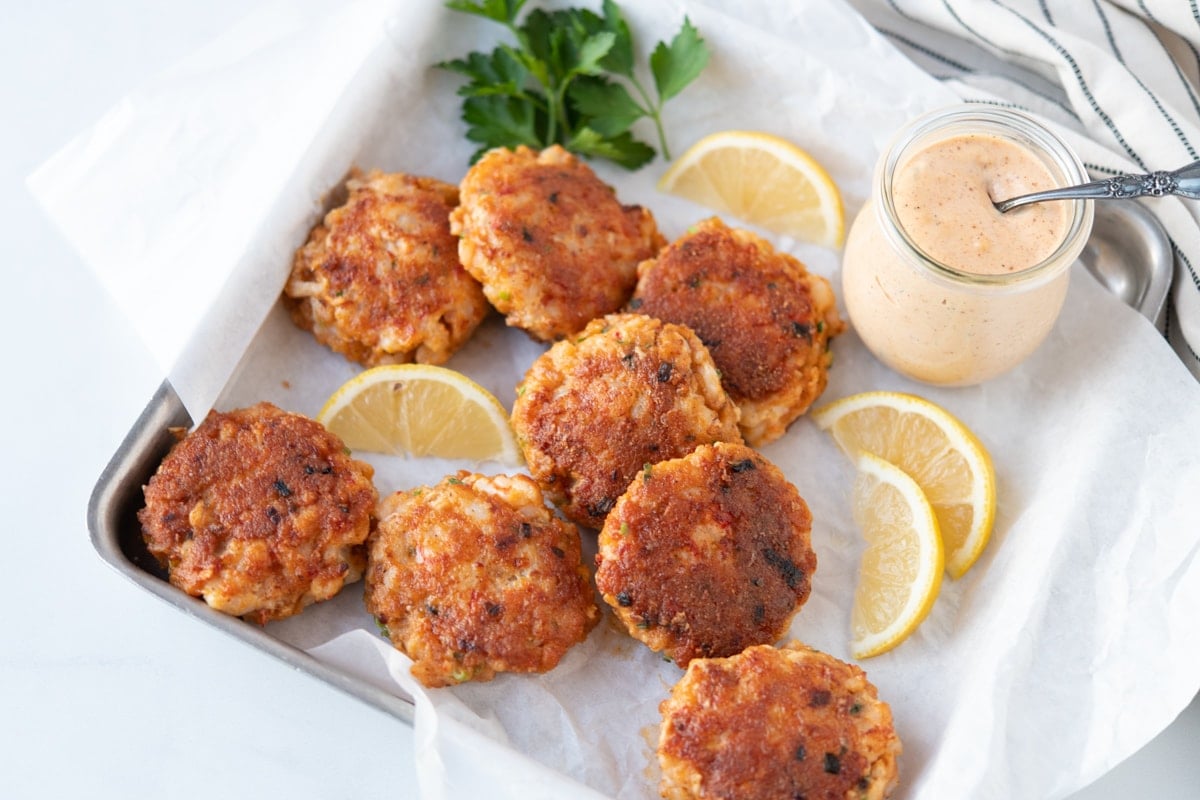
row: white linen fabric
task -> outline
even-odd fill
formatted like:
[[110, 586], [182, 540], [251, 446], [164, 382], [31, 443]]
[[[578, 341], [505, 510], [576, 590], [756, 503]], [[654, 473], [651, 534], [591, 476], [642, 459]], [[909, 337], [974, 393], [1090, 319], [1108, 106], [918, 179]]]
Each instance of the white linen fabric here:
[[[1015, 107], [1040, 117], [1072, 144], [1095, 180], [1124, 173], [1172, 170], [1200, 159], [1200, 13], [1197, 2], [1182, 0], [849, 0], [853, 6], [906, 55], [968, 102]], [[1143, 201], [1162, 223], [1173, 243], [1177, 266], [1162, 330], [1190, 371], [1200, 377], [1200, 201], [1165, 198]]]

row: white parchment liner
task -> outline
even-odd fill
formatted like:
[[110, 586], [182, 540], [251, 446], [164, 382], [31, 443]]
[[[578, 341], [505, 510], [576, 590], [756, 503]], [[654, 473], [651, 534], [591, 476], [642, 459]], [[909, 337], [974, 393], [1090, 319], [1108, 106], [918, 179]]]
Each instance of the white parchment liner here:
[[[994, 539], [978, 565], [961, 581], [946, 581], [931, 616], [910, 641], [862, 665], [893, 709], [905, 749], [899, 798], [1055, 798], [1084, 786], [1164, 728], [1200, 687], [1200, 637], [1193, 617], [1200, 604], [1200, 390], [1153, 328], [1078, 269], [1060, 322], [1039, 352], [1015, 372], [978, 388], [943, 390], [913, 384], [877, 364], [851, 332], [837, 340], [827, 399], [879, 387], [918, 392], [947, 407], [975, 430], [994, 456], [1000, 492]], [[270, 6], [127, 99], [33, 176], [32, 189], [141, 332], [193, 416], [262, 400], [313, 415], [334, 388], [359, 370], [296, 329], [276, 302], [294, 250], [321, 212], [325, 197], [351, 166], [423, 173], [457, 183], [472, 149], [458, 119], [457, 79], [428, 65], [494, 43], [499, 29], [447, 11], [437, 3], [376, 0], [346, 4], [310, 1]], [[556, 798], [570, 796], [655, 797], [657, 705], [681, 672], [605, 622], [553, 672], [425, 693], [407, 677], [407, 661], [378, 637], [358, 587], [267, 630], [364, 679], [417, 699], [418, 774], [426, 797]], [[741, 127], [776, 132], [801, 144], [827, 166], [844, 193], [849, 219], [864, 202], [874, 161], [887, 137], [910, 117], [954, 100], [839, 1], [757, 2], [625, 3], [642, 56], [689, 15], [714, 50], [713, 60], [699, 81], [666, 107], [667, 126], [676, 153], [710, 131]], [[847, 660], [849, 610], [861, 544], [848, 510], [852, 468], [825, 435], [803, 419], [763, 453], [784, 470], [812, 507], [818, 564], [812, 596], [790, 631], [794, 637]], [[472, 375], [511, 407], [514, 385], [543, 347], [492, 318], [448, 365]], [[598, 165], [624, 201], [649, 206], [669, 239], [709, 212], [655, 192], [660, 159], [636, 174]], [[437, 480], [459, 463], [373, 458], [381, 493]], [[838, 253], [775, 239], [837, 285]]]

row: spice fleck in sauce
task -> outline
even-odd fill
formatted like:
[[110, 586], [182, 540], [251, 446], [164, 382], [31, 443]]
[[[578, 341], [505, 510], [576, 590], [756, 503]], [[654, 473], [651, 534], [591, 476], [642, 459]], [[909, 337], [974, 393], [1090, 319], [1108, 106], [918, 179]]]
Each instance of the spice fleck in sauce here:
[[914, 155], [897, 173], [893, 185], [893, 197], [899, 221], [919, 248], [935, 260], [959, 270], [977, 274], [998, 274], [1030, 268], [1049, 257], [1063, 240], [1069, 225], [1070, 206], [1063, 203], [1037, 203], [1003, 214], [994, 208], [994, 201], [1056, 187], [1052, 174], [1036, 156], [1014, 142], [994, 136], [970, 134], [939, 141]]

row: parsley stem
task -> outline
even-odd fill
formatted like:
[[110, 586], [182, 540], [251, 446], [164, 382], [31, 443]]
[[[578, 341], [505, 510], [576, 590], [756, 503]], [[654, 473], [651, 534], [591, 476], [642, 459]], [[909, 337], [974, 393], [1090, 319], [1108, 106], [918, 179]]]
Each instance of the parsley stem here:
[[550, 102], [549, 129], [548, 142], [556, 141], [555, 131], [556, 127], [556, 119], [562, 130], [562, 141], [568, 141], [571, 136], [570, 124], [566, 112], [565, 95], [569, 80], [546, 92]]
[[671, 159], [661, 115], [662, 104], [653, 101], [646, 90], [636, 76], [631, 73], [627, 76], [645, 104], [641, 109], [645, 115], [650, 117], [654, 122], [658, 136], [660, 147], [664, 160], [670, 161]]
[[661, 116], [661, 109], [656, 109], [651, 116], [654, 122], [657, 132], [660, 144], [662, 155], [665, 161], [670, 161], [671, 157], [666, 138]]

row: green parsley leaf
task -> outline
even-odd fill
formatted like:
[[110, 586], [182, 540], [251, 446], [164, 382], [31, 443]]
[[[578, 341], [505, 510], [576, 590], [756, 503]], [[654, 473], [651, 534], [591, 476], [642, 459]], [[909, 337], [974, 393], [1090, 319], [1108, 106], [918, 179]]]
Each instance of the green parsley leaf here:
[[634, 74], [634, 55], [632, 34], [619, 7], [613, 0], [605, 0], [603, 7], [603, 27], [614, 34], [614, 45], [607, 56], [603, 65], [607, 71], [631, 78]]
[[514, 148], [520, 145], [536, 148], [541, 146], [541, 140], [537, 133], [538, 125], [537, 108], [516, 99], [495, 95], [468, 97], [463, 104], [463, 119], [468, 125], [467, 138], [484, 145], [483, 151], [498, 146]]
[[474, 2], [470, 0], [450, 0], [445, 4], [451, 9], [478, 16], [508, 25], [513, 24], [526, 0], [482, 0], [482, 2]]
[[463, 97], [462, 118], [468, 124], [467, 138], [482, 145], [473, 158], [492, 148], [525, 145], [538, 149], [557, 143], [583, 156], [609, 159], [632, 170], [654, 158], [655, 148], [635, 138], [631, 130], [636, 121], [648, 117], [655, 126], [663, 156], [670, 159], [662, 118], [662, 105], [695, 79], [708, 61], [708, 49], [688, 19], [669, 45], [659, 41], [649, 60], [658, 98], [652, 98], [635, 72], [635, 49], [631, 31], [615, 0], [603, 0], [601, 14], [585, 9], [532, 10], [518, 23], [525, 0], [449, 0], [446, 7], [497, 22], [507, 28], [517, 44], [499, 44], [490, 54], [474, 52], [462, 58], [441, 62], [438, 66], [467, 78], [457, 92]]
[[585, 156], [605, 158], [631, 170], [636, 169], [653, 159], [655, 152], [652, 147], [635, 139], [627, 132], [614, 136], [605, 137], [590, 128], [582, 128], [574, 133], [566, 145], [567, 149]]
[[669, 45], [659, 42], [650, 58], [651, 69], [657, 90], [662, 103], [677, 95], [696, 78], [707, 64], [709, 57], [709, 53], [696, 28], [685, 18], [682, 28]]
[[496, 94], [531, 100], [536, 96], [527, 92], [528, 71], [511, 49], [503, 46], [493, 51], [490, 55], [476, 52], [463, 59], [441, 62], [437, 66], [466, 76], [470, 81], [458, 89], [458, 94], [464, 97]]
[[573, 108], [580, 114], [590, 119], [587, 126], [602, 136], [609, 137], [618, 135], [628, 130], [634, 122], [646, 115], [645, 110], [636, 102], [623, 85], [600, 77], [590, 76], [573, 82], [568, 92], [568, 98]]
[[612, 48], [615, 42], [615, 36], [610, 32], [602, 32], [588, 36], [580, 45], [576, 56], [577, 62], [568, 73], [572, 77], [576, 75], [597, 75], [603, 72], [601, 62]]

